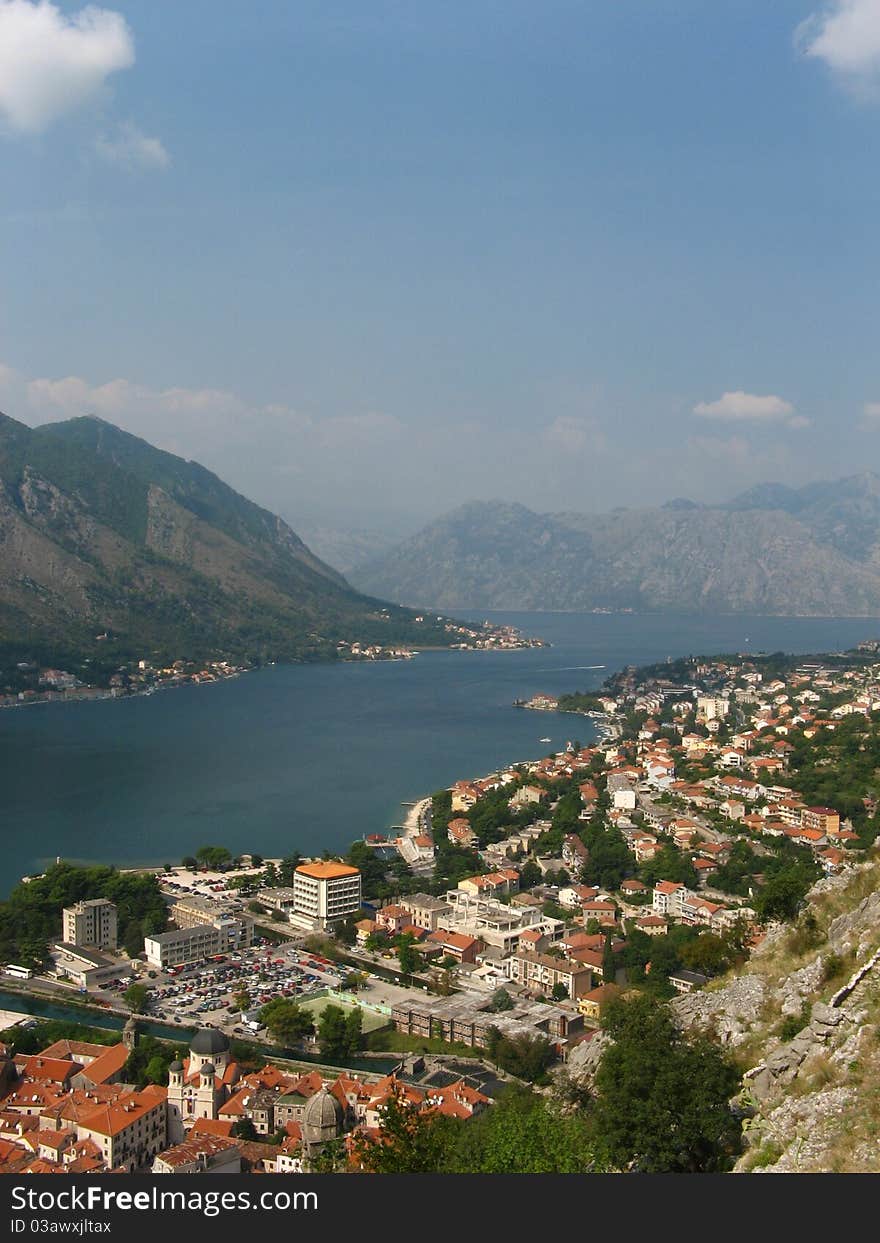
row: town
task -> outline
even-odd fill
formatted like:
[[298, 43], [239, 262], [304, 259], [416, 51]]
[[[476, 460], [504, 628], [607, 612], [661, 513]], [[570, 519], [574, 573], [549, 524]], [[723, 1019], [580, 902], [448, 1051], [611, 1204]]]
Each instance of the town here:
[[[160, 903], [121, 937], [119, 906], [108, 896], [84, 896], [56, 912], [58, 932], [43, 948], [30, 939], [4, 973], [10, 989], [54, 988], [126, 1017], [122, 1040], [109, 1046], [63, 1038], [33, 1049], [40, 1024], [15, 1014], [0, 1072], [0, 1172], [124, 1170], [274, 1172], [370, 1168], [369, 1147], [381, 1140], [390, 1102], [429, 1116], [480, 1118], [512, 1081], [543, 1085], [594, 1042], [619, 1001], [643, 992], [660, 1001], [698, 991], [746, 959], [772, 928], [795, 920], [807, 891], [822, 878], [842, 874], [862, 863], [880, 828], [872, 776], [880, 764], [880, 671], [875, 644], [855, 652], [813, 659], [753, 656], [690, 659], [614, 674], [597, 693], [532, 697], [526, 708], [592, 715], [597, 740], [477, 778], [463, 779], [412, 806], [398, 835], [367, 834], [342, 858], [269, 860], [207, 846], [181, 864], [127, 878]], [[165, 1045], [145, 1083], [139, 1042]], [[161, 1041], [138, 1034], [137, 1022], [163, 1023]], [[54, 884], [72, 883], [76, 870], [58, 862]], [[37, 895], [50, 874], [19, 887]], [[174, 1026], [188, 1045], [176, 1052]]]

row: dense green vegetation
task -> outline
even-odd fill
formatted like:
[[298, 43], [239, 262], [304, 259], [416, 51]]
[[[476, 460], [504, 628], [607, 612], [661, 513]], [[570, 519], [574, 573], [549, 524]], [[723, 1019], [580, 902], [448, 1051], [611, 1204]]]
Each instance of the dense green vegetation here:
[[545, 1081], [547, 1070], [555, 1059], [555, 1053], [551, 1042], [543, 1037], [523, 1035], [512, 1037], [505, 1036], [496, 1027], [490, 1027], [487, 1032], [486, 1053], [489, 1059], [506, 1072], [526, 1081], [537, 1083]]
[[592, 1117], [596, 1145], [611, 1167], [650, 1173], [687, 1172], [718, 1172], [729, 1169], [739, 1150], [741, 1128], [728, 1103], [740, 1086], [740, 1070], [707, 1039], [681, 1034], [666, 1007], [643, 995], [609, 1005], [603, 1026], [614, 1042], [604, 1053], [595, 1079], [596, 1095]]
[[602, 711], [599, 694], [587, 692], [573, 692], [559, 696], [557, 702], [559, 711], [583, 713], [597, 711]]
[[167, 923], [166, 907], [161, 895], [156, 876], [151, 873], [122, 873], [112, 867], [99, 865], [79, 867], [63, 862], [49, 867], [43, 876], [15, 886], [8, 898], [0, 904], [0, 962], [39, 966], [45, 961], [48, 942], [61, 941], [61, 909], [84, 899], [105, 898], [115, 903], [118, 909], [119, 943], [132, 955], [142, 952], [144, 936], [163, 930]]
[[356, 1007], [346, 1013], [340, 1006], [328, 1005], [323, 1009], [316, 1032], [321, 1055], [331, 1060], [350, 1056], [363, 1047], [362, 1016], [360, 1008]]

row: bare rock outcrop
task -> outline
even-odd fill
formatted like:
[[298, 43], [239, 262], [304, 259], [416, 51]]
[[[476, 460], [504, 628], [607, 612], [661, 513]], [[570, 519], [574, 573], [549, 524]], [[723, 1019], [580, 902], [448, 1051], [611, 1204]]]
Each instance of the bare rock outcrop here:
[[767, 988], [763, 979], [756, 975], [745, 975], [734, 980], [724, 988], [716, 991], [697, 991], [674, 1000], [671, 1004], [676, 1020], [684, 1029], [694, 1029], [713, 1034], [722, 1045], [734, 1048], [743, 1043], [761, 1018], [767, 999]]

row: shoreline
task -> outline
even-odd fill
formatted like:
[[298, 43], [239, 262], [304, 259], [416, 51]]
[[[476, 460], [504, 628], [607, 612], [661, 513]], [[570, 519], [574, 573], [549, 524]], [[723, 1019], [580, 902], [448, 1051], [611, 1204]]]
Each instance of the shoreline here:
[[550, 647], [549, 642], [537, 644], [523, 644], [517, 647], [462, 648], [458, 647], [425, 645], [411, 649], [409, 656], [367, 657], [350, 656], [325, 658], [317, 661], [308, 660], [272, 661], [250, 667], [237, 667], [230, 673], [200, 680], [172, 681], [154, 684], [139, 690], [116, 693], [113, 688], [83, 688], [87, 693], [60, 694], [59, 692], [37, 693], [28, 698], [11, 702], [0, 702], [0, 711], [34, 707], [61, 707], [75, 704], [133, 700], [147, 697], [160, 692], [214, 685], [234, 680], [245, 674], [250, 674], [277, 667], [303, 667], [317, 664], [326, 665], [364, 664], [375, 665], [394, 663], [406, 664], [422, 653], [445, 652], [453, 653], [527, 651], [537, 647]]

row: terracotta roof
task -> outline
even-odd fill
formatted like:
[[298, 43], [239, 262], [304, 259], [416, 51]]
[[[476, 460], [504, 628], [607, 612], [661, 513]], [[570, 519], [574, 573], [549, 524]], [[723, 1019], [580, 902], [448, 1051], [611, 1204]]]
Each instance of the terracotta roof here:
[[315, 879], [332, 879], [359, 875], [359, 870], [349, 865], [333, 861], [321, 861], [307, 864], [302, 864], [296, 868], [296, 872]]
[[202, 1133], [194, 1135], [191, 1133], [190, 1137], [178, 1144], [160, 1153], [158, 1159], [171, 1167], [186, 1165], [198, 1161], [200, 1157], [210, 1157], [225, 1152], [238, 1151], [238, 1144], [236, 1140], [229, 1137], [213, 1134]]
[[234, 1124], [231, 1120], [200, 1118], [195, 1121], [190, 1134], [208, 1134], [221, 1137], [230, 1137], [232, 1128]]
[[167, 1096], [167, 1089], [158, 1085], [150, 1085], [139, 1092], [127, 1094], [112, 1104], [99, 1106], [93, 1113], [83, 1118], [79, 1123], [84, 1129], [108, 1136], [114, 1136], [124, 1131], [136, 1121], [164, 1102]]
[[101, 1055], [88, 1065], [83, 1072], [85, 1077], [93, 1083], [98, 1084], [103, 1083], [118, 1073], [125, 1065], [128, 1059], [129, 1052], [125, 1045], [121, 1043], [116, 1045], [105, 1048]]

